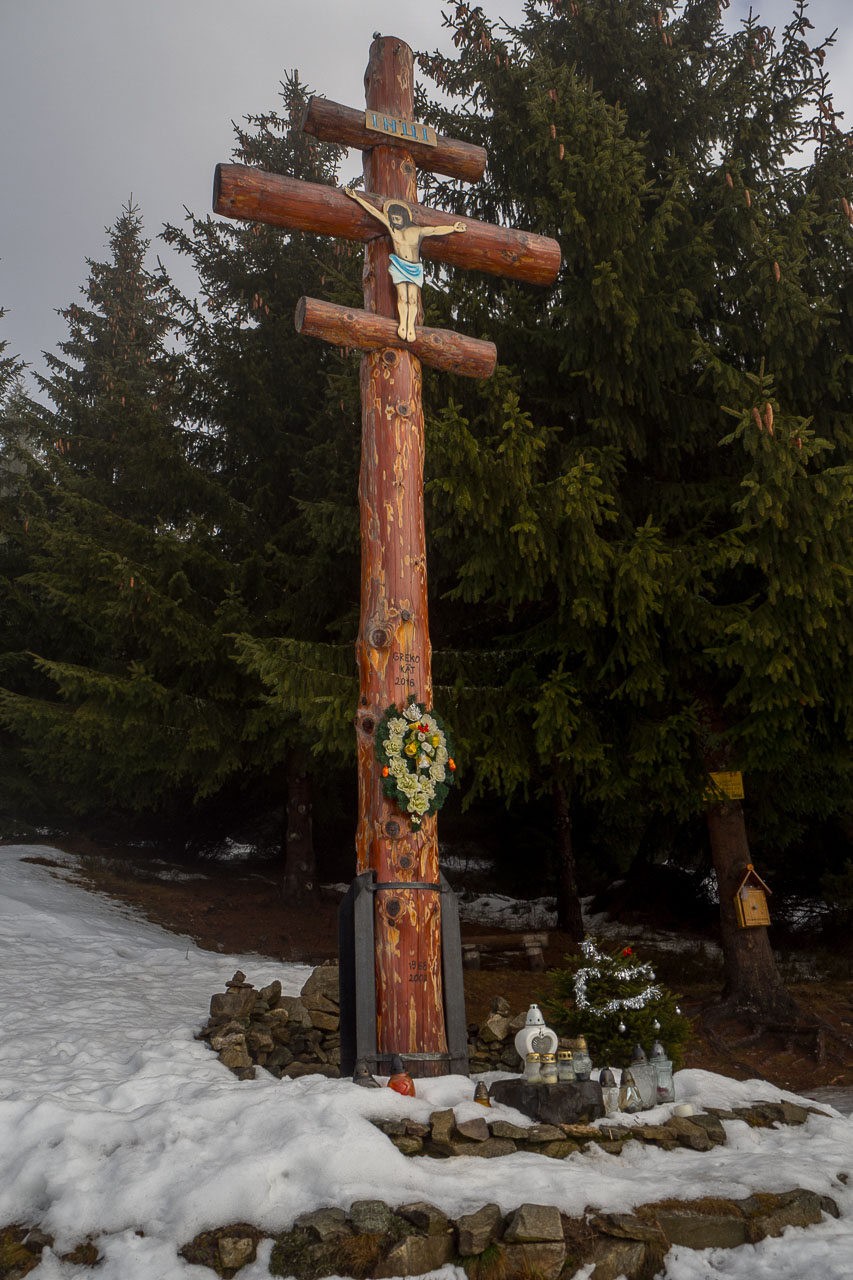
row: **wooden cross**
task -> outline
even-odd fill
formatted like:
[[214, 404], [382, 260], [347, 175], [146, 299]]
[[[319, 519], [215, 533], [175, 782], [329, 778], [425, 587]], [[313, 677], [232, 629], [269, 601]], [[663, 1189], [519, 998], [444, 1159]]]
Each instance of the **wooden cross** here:
[[[413, 828], [408, 816], [384, 795], [374, 744], [375, 728], [391, 703], [403, 708], [410, 696], [432, 708], [431, 652], [428, 629], [423, 494], [424, 429], [421, 396], [421, 364], [481, 379], [493, 373], [496, 357], [494, 344], [421, 325], [419, 257], [543, 285], [553, 283], [560, 265], [560, 248], [553, 239], [465, 219], [449, 225], [445, 215], [417, 204], [417, 167], [472, 182], [482, 176], [487, 156], [482, 148], [439, 136], [414, 120], [413, 54], [401, 39], [376, 35], [365, 75], [366, 113], [315, 97], [309, 102], [303, 126], [313, 137], [363, 149], [365, 196], [238, 165], [217, 166], [213, 210], [226, 216], [365, 242], [364, 311], [303, 297], [297, 306], [296, 327], [302, 333], [361, 351], [362, 454], [359, 487], [362, 551], [361, 615], [356, 649], [360, 678], [359, 704], [355, 719], [358, 752], [359, 818], [356, 841], [358, 871], [375, 873], [374, 911], [377, 1063], [386, 1067], [391, 1054], [401, 1053], [413, 1075], [440, 1074], [449, 1068], [442, 982], [439, 866], [435, 816]], [[410, 223], [395, 215], [389, 204], [408, 210]], [[390, 270], [392, 251], [398, 264], [394, 279]], [[414, 293], [404, 271], [415, 275]]]

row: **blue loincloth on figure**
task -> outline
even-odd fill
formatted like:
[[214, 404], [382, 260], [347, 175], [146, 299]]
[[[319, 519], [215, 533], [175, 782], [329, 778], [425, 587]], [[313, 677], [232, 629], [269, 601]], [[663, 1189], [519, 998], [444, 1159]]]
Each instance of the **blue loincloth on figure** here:
[[409, 263], [392, 253], [390, 254], [389, 269], [392, 281], [396, 285], [402, 283], [413, 284], [420, 288], [424, 282], [424, 271], [423, 264], [419, 262]]

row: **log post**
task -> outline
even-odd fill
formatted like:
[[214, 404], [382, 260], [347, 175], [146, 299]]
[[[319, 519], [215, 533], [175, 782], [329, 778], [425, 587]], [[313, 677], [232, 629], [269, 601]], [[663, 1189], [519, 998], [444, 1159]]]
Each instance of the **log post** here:
[[[438, 849], [435, 817], [427, 818], [413, 831], [409, 818], [384, 796], [380, 771], [374, 753], [375, 729], [389, 704], [404, 708], [409, 695], [432, 706], [431, 652], [428, 629], [426, 559], [423, 501], [424, 434], [420, 361], [408, 350], [388, 348], [364, 354], [361, 365], [362, 455], [359, 489], [362, 548], [361, 626], [356, 647], [360, 678], [360, 699], [356, 718], [359, 780], [358, 872], [374, 869], [378, 886], [375, 895], [378, 1054], [447, 1054], [442, 995], [440, 905], [439, 883]], [[398, 116], [413, 116], [413, 60], [410, 48], [398, 39], [382, 36], [374, 41], [365, 78], [367, 106]], [[406, 150], [379, 145], [364, 154], [366, 186], [413, 203], [416, 199], [416, 170]], [[366, 311], [389, 317], [395, 316], [395, 295], [388, 270], [389, 240], [384, 236], [367, 244], [363, 279]], [[406, 1060], [413, 1075], [433, 1075], [447, 1070], [446, 1059]], [[402, 888], [407, 881], [420, 887]]]

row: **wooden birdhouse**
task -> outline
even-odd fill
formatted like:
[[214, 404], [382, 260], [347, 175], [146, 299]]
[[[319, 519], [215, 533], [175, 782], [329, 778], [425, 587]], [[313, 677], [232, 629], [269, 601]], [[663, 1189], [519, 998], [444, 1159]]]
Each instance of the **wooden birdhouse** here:
[[735, 906], [739, 927], [744, 928], [770, 925], [770, 919], [767, 901], [767, 896], [772, 892], [755, 871], [752, 864], [748, 864], [747, 871], [734, 897]]

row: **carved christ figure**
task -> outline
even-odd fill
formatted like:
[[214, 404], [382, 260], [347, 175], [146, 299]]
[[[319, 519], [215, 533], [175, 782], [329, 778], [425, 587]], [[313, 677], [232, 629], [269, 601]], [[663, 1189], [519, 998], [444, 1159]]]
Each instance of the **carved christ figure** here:
[[424, 268], [418, 257], [422, 238], [465, 232], [465, 223], [457, 222], [452, 225], [421, 227], [414, 225], [410, 206], [399, 198], [385, 200], [380, 210], [349, 186], [344, 191], [386, 228], [390, 234], [394, 251], [390, 256], [389, 271], [397, 292], [399, 322], [397, 331], [400, 338], [410, 342], [414, 341], [420, 289], [424, 281]]

